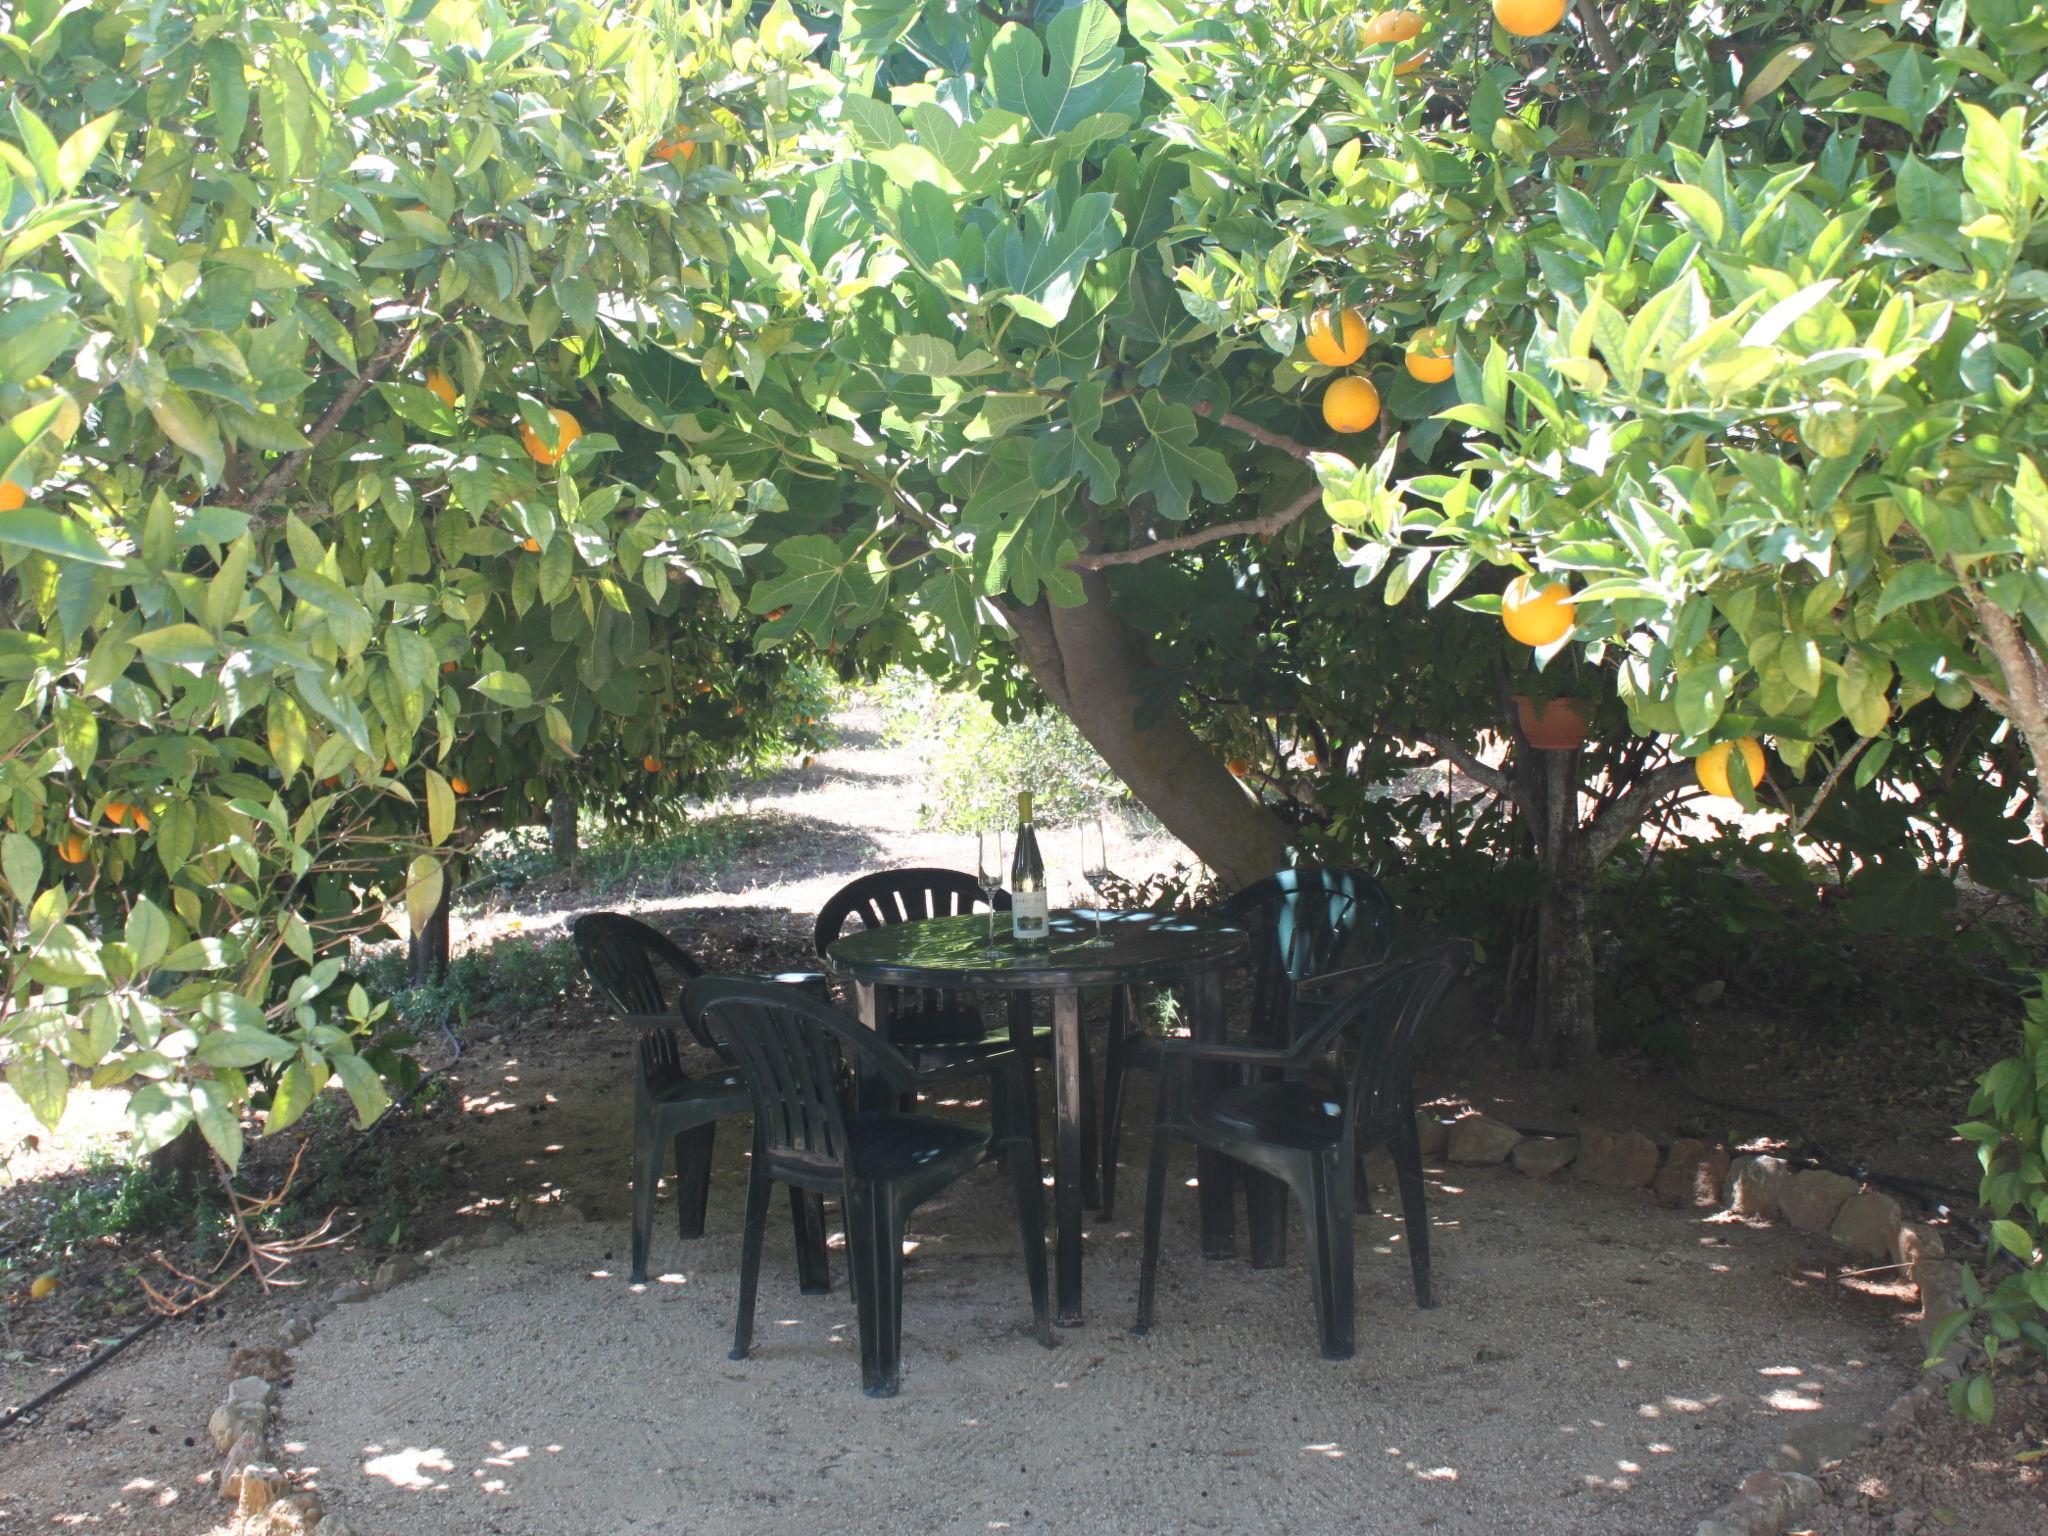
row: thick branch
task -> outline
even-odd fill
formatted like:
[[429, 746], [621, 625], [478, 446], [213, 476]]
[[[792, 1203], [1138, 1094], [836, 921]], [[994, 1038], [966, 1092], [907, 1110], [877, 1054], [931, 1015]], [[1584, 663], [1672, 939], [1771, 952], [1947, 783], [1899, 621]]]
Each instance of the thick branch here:
[[1610, 34], [1594, 0], [1575, 0], [1575, 8], [1592, 49], [1603, 70], [1610, 76], [1621, 74], [1623, 66]]
[[[1219, 425], [1241, 433], [1264, 445], [1272, 447], [1297, 459], [1307, 461], [1315, 450], [1288, 435], [1276, 432], [1233, 412], [1226, 412], [1215, 418]], [[1192, 406], [1196, 414], [1207, 417], [1213, 413], [1206, 401]]]
[[1696, 770], [1692, 759], [1679, 759], [1649, 773], [1595, 816], [1585, 830], [1589, 868], [1598, 868], [1666, 796], [1694, 782]]
[[1468, 777], [1479, 783], [1497, 797], [1511, 804], [1521, 803], [1506, 774], [1483, 763], [1449, 738], [1433, 732], [1411, 732], [1412, 738], [1426, 745], [1451, 762]]
[[1822, 782], [1816, 794], [1804, 810], [1793, 821], [1791, 830], [1795, 837], [1803, 832], [1830, 796], [1845, 772], [1877, 738], [1871, 735], [1860, 737], [1840, 758]]
[[327, 408], [308, 434], [308, 447], [291, 451], [272, 469], [241, 504], [241, 510], [255, 517], [280, 497], [315, 448], [337, 427], [350, 409], [416, 340], [424, 322], [417, 322], [383, 343]]
[[997, 595], [992, 602], [1016, 636], [1017, 646], [1030, 672], [1054, 705], [1071, 718], [1073, 711], [1063, 660], [1046, 602], [1023, 605], [1008, 596]]

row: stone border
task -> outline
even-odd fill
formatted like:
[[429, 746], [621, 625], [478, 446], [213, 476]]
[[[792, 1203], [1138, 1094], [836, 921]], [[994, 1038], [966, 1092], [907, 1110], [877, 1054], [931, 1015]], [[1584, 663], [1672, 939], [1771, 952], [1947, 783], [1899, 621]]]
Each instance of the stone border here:
[[[1909, 1218], [1896, 1198], [1819, 1168], [1796, 1171], [1785, 1159], [1767, 1155], [1730, 1158], [1725, 1147], [1697, 1139], [1680, 1139], [1667, 1151], [1643, 1134], [1582, 1127], [1578, 1137], [1529, 1135], [1477, 1111], [1451, 1119], [1425, 1113], [1417, 1116], [1422, 1152], [1461, 1166], [1510, 1165], [1529, 1177], [1548, 1179], [1573, 1166], [1577, 1178], [1606, 1189], [1646, 1189], [1666, 1204], [1765, 1219], [1781, 1216], [1793, 1229], [1827, 1238], [1856, 1257], [1891, 1260], [1905, 1268], [1922, 1304], [1915, 1326], [1924, 1352], [1942, 1321], [1960, 1308], [1962, 1265], [1947, 1257], [1939, 1232]], [[1734, 1498], [1698, 1523], [1693, 1536], [1778, 1536], [1821, 1501], [1822, 1490], [1812, 1474], [1879, 1437], [1909, 1426], [1941, 1385], [1957, 1377], [1970, 1342], [1959, 1335], [1923, 1380], [1902, 1394], [1876, 1422], [1859, 1425], [1821, 1425], [1786, 1439], [1767, 1467], [1743, 1479]]]
[[[226, 1396], [210, 1415], [207, 1430], [216, 1451], [224, 1456], [216, 1482], [221, 1498], [234, 1508], [237, 1536], [357, 1536], [357, 1527], [342, 1514], [328, 1509], [318, 1491], [296, 1486], [291, 1473], [280, 1464], [274, 1438], [276, 1411], [293, 1367], [288, 1353], [313, 1335], [321, 1321], [338, 1306], [364, 1301], [425, 1273], [438, 1262], [460, 1254], [502, 1246], [516, 1231], [512, 1222], [496, 1218], [475, 1231], [459, 1233], [417, 1256], [401, 1254], [383, 1260], [368, 1278], [341, 1281], [295, 1306], [277, 1327], [273, 1342], [238, 1347], [229, 1361]], [[563, 1203], [521, 1206], [518, 1228], [579, 1222], [585, 1218], [576, 1207]]]

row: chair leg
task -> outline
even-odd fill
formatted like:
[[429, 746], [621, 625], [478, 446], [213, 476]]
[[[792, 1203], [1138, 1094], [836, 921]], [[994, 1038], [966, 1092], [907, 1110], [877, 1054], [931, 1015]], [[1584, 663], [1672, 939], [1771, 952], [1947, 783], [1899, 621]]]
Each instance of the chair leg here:
[[1108, 1221], [1113, 1215], [1123, 1104], [1124, 1050], [1129, 1030], [1130, 989], [1119, 987], [1112, 992], [1109, 1024], [1105, 1042], [1104, 1075], [1099, 1139], [1100, 1145], [1099, 1212]]
[[[1053, 1347], [1045, 1237], [1044, 1192], [1036, 1154], [1029, 1137], [1010, 1135], [1005, 1151], [1011, 1170], [1035, 1331], [1042, 1345]], [[1011, 1126], [1032, 1119], [1027, 1099], [1032, 1070], [1028, 1057], [1011, 1066], [997, 1086], [999, 1104], [1006, 1101], [1012, 1106], [1006, 1122]]]
[[871, 1397], [894, 1397], [900, 1386], [903, 1218], [893, 1192], [888, 1186], [849, 1181], [845, 1198], [849, 1265], [858, 1277], [854, 1284], [860, 1344], [863, 1390]]
[[735, 1339], [730, 1358], [737, 1361], [746, 1358], [751, 1348], [756, 1300], [771, 1183], [763, 1144], [757, 1136], [750, 1166], [745, 1217], [743, 1224], [742, 1247]]
[[677, 1175], [678, 1218], [679, 1236], [686, 1240], [702, 1237], [704, 1230], [716, 1128], [714, 1121], [679, 1134], [673, 1139]]
[[1373, 1215], [1372, 1187], [1366, 1164], [1366, 1154], [1361, 1150], [1355, 1154], [1354, 1166], [1355, 1212], [1360, 1215]]
[[1336, 1155], [1313, 1158], [1302, 1192], [1309, 1238], [1311, 1279], [1323, 1358], [1333, 1360], [1350, 1359], [1355, 1351], [1353, 1160], [1340, 1150]]
[[831, 1289], [822, 1194], [791, 1186], [789, 1191], [796, 1250], [800, 1294], [807, 1295], [828, 1295]]
[[1097, 1110], [1097, 1097], [1085, 1019], [1078, 1033], [1080, 1090], [1079, 1107], [1082, 1137], [1083, 1205], [1100, 1210], [1101, 1192], [1099, 1176], [1099, 1153], [1100, 1129]]
[[657, 1189], [663, 1158], [663, 1149], [654, 1135], [652, 1110], [643, 1091], [636, 1085], [633, 1120], [633, 1175], [634, 1185], [631, 1234], [631, 1281], [635, 1284], [646, 1284], [647, 1262], [656, 1205]]
[[1396, 1131], [1389, 1148], [1395, 1162], [1408, 1243], [1413, 1283], [1418, 1307], [1428, 1309], [1435, 1307], [1431, 1269], [1429, 1224], [1418, 1131], [1411, 1115]]
[[1148, 1169], [1143, 1225], [1142, 1253], [1137, 1316], [1133, 1331], [1140, 1334], [1148, 1332], [1152, 1321], [1166, 1179], [1169, 1130], [1163, 1122], [1155, 1126]]

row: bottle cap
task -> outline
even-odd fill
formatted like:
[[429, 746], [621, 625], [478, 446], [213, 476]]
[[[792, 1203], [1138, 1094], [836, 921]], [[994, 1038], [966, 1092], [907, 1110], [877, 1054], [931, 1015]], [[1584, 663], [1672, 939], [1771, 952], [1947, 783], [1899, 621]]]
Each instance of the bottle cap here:
[[1018, 808], [1020, 820], [1028, 822], [1032, 819], [1032, 792], [1026, 791], [1018, 794]]

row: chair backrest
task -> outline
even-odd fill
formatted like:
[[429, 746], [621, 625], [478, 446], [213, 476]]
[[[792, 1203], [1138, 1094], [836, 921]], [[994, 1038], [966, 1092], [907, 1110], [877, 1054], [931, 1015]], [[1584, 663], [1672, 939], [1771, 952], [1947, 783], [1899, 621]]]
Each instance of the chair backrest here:
[[744, 1076], [754, 1103], [758, 1155], [766, 1154], [772, 1168], [826, 1175], [845, 1170], [848, 1058], [865, 1057], [882, 1068], [885, 1079], [906, 1087], [914, 1075], [908, 1063], [868, 1028], [843, 1013], [788, 986], [735, 977], [703, 977], [686, 987], [682, 1007], [692, 1029], [723, 1040]]
[[[680, 985], [705, 975], [704, 967], [670, 939], [647, 924], [621, 914], [602, 912], [581, 915], [570, 923], [572, 943], [587, 974], [600, 997], [617, 1013], [624, 1016], [660, 1015], [672, 1012], [655, 965], [659, 962], [675, 972]], [[705, 1046], [715, 1048], [712, 1039], [692, 1027], [692, 1032]]]
[[1285, 1044], [1294, 1038], [1294, 983], [1336, 968], [1347, 959], [1364, 966], [1383, 960], [1391, 944], [1395, 910], [1383, 887], [1366, 871], [1305, 866], [1279, 872], [1236, 892], [1218, 911], [1225, 920], [1250, 928], [1254, 936], [1254, 987], [1248, 1032], [1253, 1039]]
[[[849, 922], [858, 917], [862, 927], [872, 929], [906, 922], [969, 913], [987, 904], [972, 874], [940, 868], [912, 868], [875, 873], [855, 879], [837, 892], [820, 911], [814, 931], [815, 950], [822, 957], [828, 945], [846, 933]], [[998, 911], [1010, 910], [1010, 894], [998, 890], [994, 904]]]
[[1411, 1112], [1411, 1072], [1414, 1049], [1445, 991], [1470, 963], [1471, 944], [1461, 940], [1447, 942], [1371, 971], [1335, 1005], [1302, 1046], [1308, 1050], [1312, 1040], [1319, 1053], [1338, 1053], [1345, 1062], [1348, 1086], [1347, 1107], [1355, 1133], [1389, 1127]]

